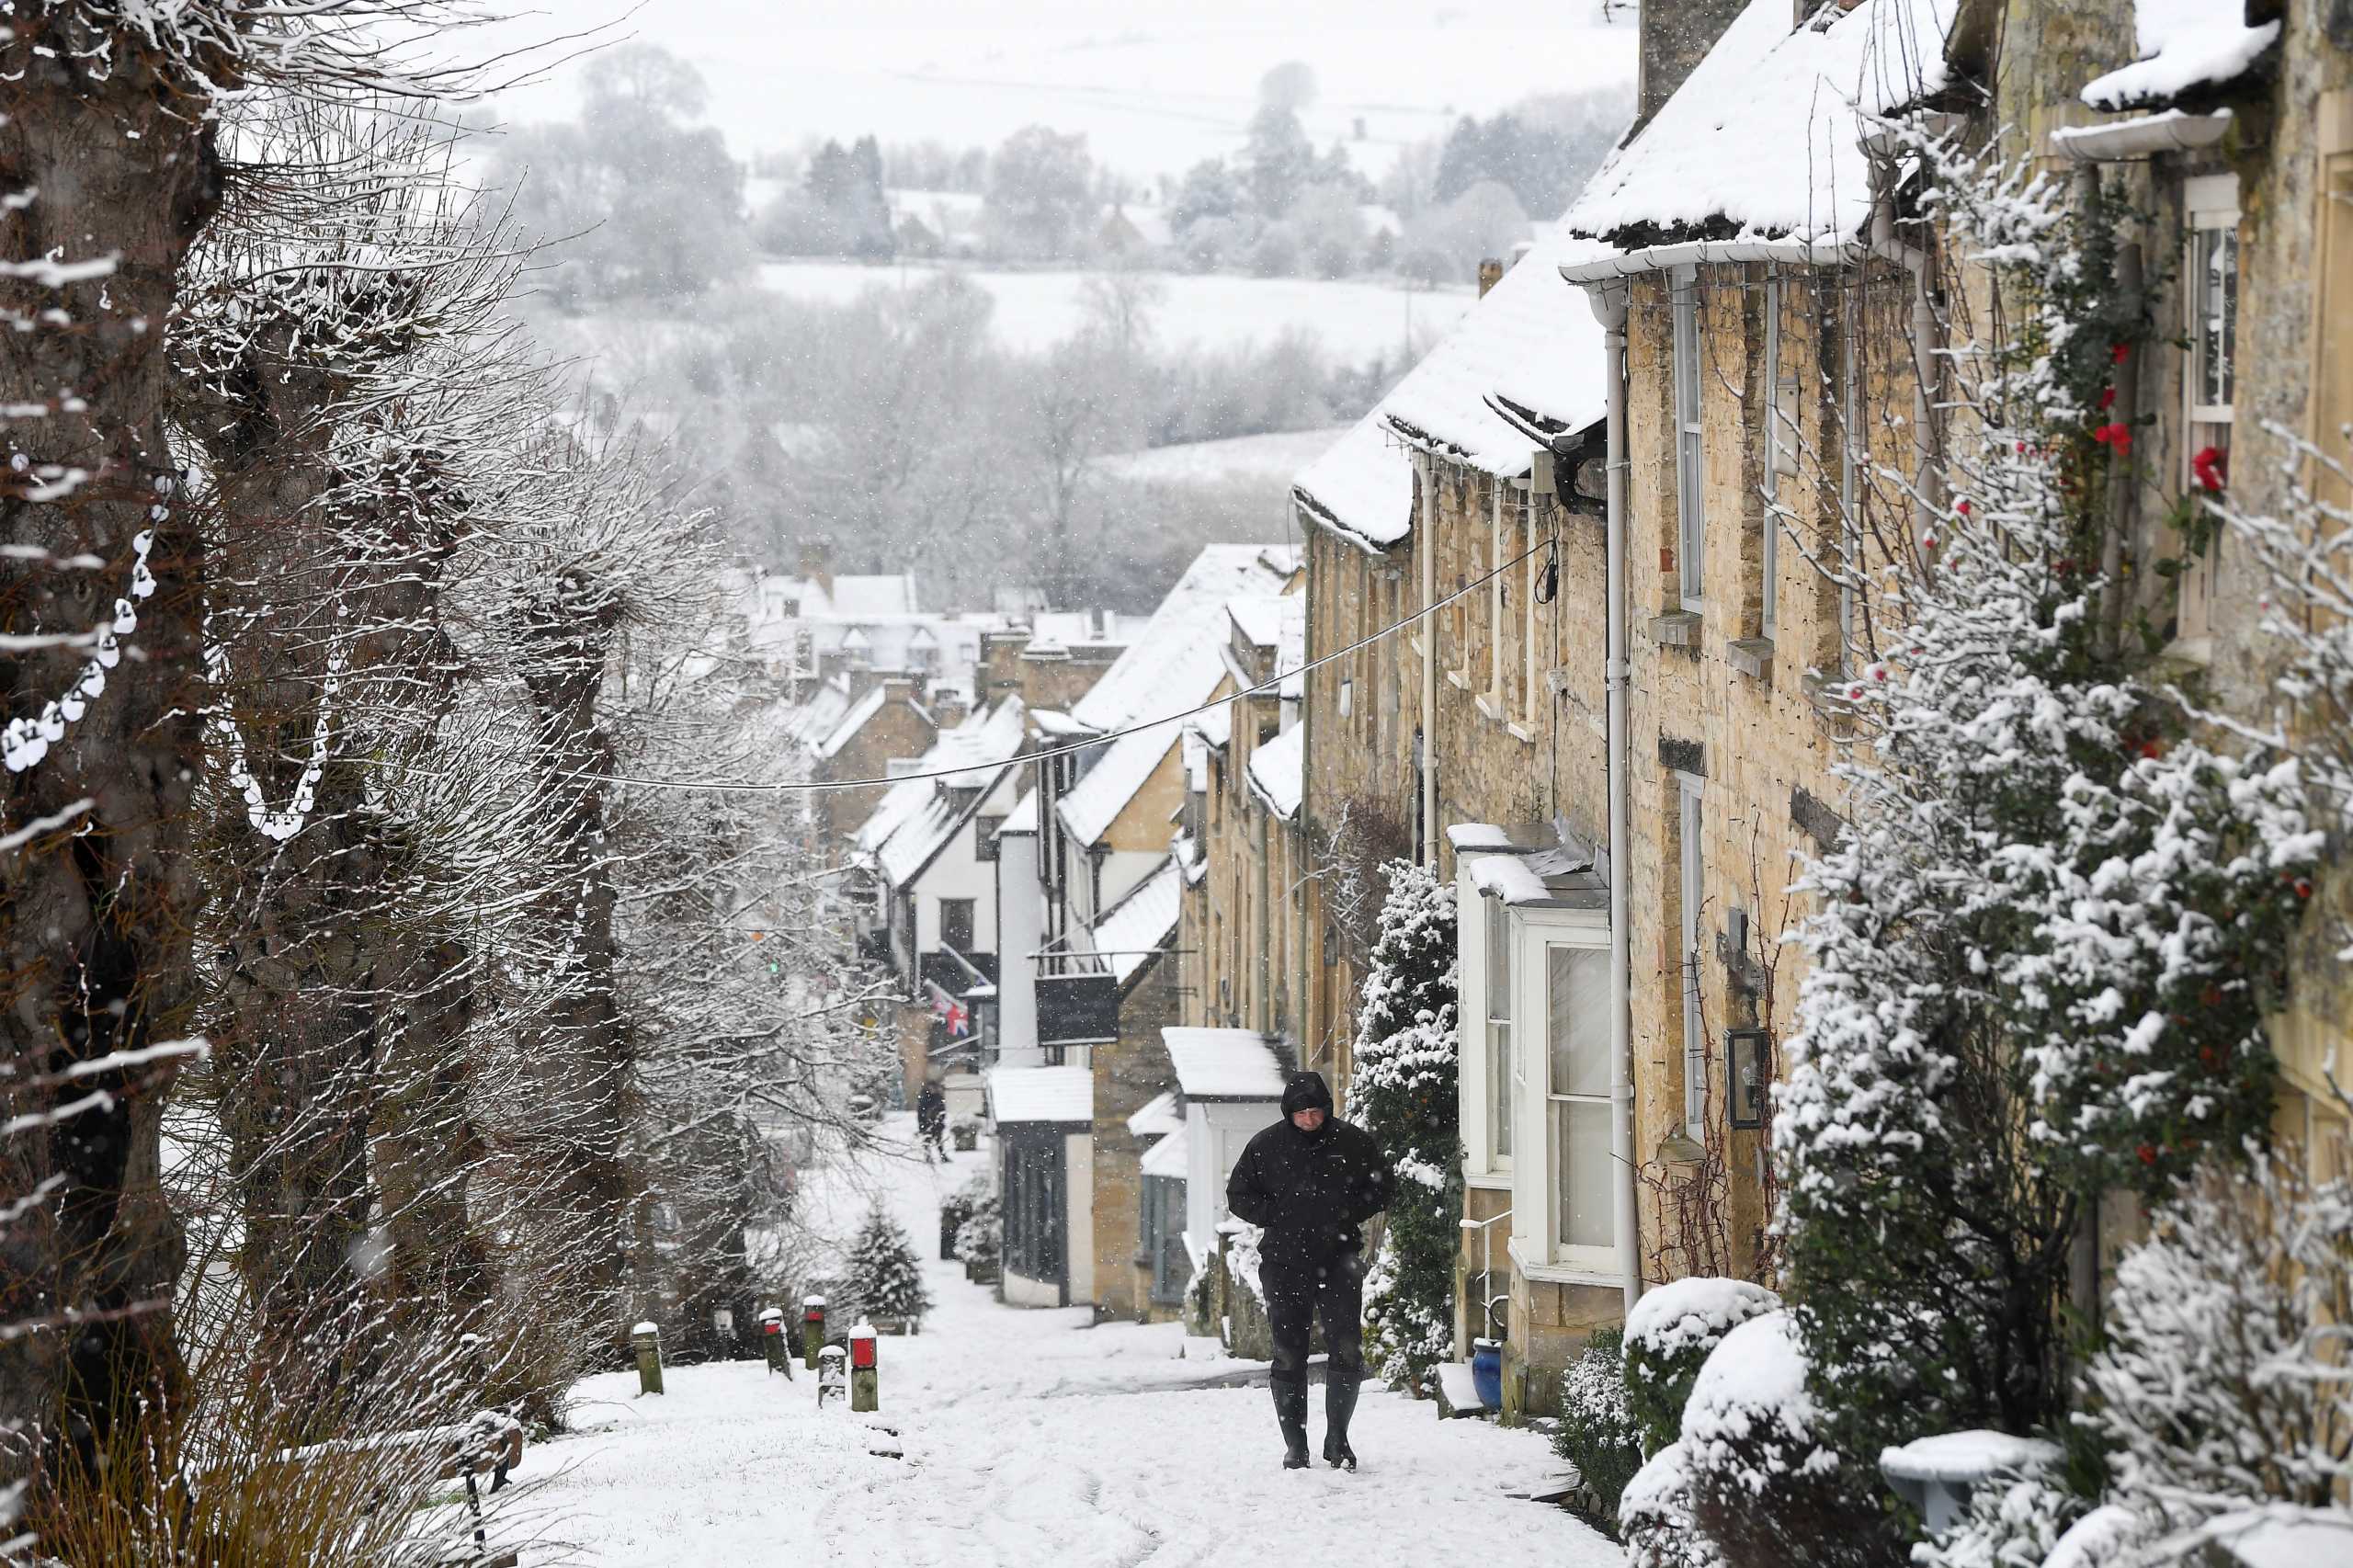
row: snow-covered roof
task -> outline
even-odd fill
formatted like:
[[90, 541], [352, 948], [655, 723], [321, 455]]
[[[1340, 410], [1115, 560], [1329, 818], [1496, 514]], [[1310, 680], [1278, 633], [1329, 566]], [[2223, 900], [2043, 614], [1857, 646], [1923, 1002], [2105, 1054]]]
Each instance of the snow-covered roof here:
[[879, 680], [853, 703], [848, 703], [832, 728], [812, 748], [820, 758], [830, 758], [838, 754], [881, 708], [888, 696], [883, 686]]
[[1025, 834], [1034, 835], [1038, 829], [1038, 796], [1034, 788], [1022, 790], [1016, 802], [998, 827], [999, 835]]
[[1096, 733], [1118, 730], [1159, 717], [1172, 721], [1142, 728], [1114, 742], [1056, 805], [1062, 824], [1083, 845], [1094, 845], [1161, 765], [1181, 734], [1176, 717], [1211, 699], [1225, 672], [1221, 653], [1231, 601], [1246, 594], [1270, 598], [1279, 594], [1295, 568], [1296, 551], [1280, 547], [1220, 545], [1207, 547], [1159, 608], [1145, 629], [1071, 712]]
[[2134, 13], [2137, 56], [2135, 62], [2096, 78], [2082, 89], [2082, 101], [2095, 108], [2112, 111], [2165, 107], [2191, 95], [2217, 91], [2248, 73], [2279, 36], [2282, 24], [2276, 20], [2248, 27], [2240, 0], [2136, 0]]
[[1187, 1100], [1280, 1100], [1285, 1085], [1285, 1074], [1266, 1036], [1248, 1029], [1166, 1027], [1161, 1031], [1182, 1092]]
[[1184, 1181], [1188, 1177], [1189, 1146], [1188, 1135], [1180, 1122], [1176, 1131], [1161, 1138], [1145, 1152], [1138, 1164], [1141, 1176]]
[[1372, 550], [1385, 550], [1404, 539], [1410, 530], [1413, 474], [1410, 461], [1386, 424], [1381, 407], [1376, 407], [1314, 461], [1300, 472], [1293, 481], [1293, 494], [1302, 509], [1330, 531]]
[[1018, 697], [1006, 697], [991, 709], [976, 710], [961, 724], [942, 733], [916, 765], [916, 771], [929, 775], [949, 767], [961, 770], [944, 777], [912, 777], [892, 785], [854, 836], [857, 853], [872, 863], [891, 886], [903, 886], [927, 866], [978, 801], [959, 802], [952, 791], [987, 789], [1019, 753], [1027, 736], [1026, 713]]
[[1525, 256], [1381, 403], [1383, 417], [1406, 437], [1486, 473], [1509, 477], [1528, 471], [1532, 448], [1529, 436], [1501, 416], [1487, 400], [1497, 393], [1551, 424], [1574, 431], [1603, 419], [1608, 409], [1603, 332], [1583, 291], [1564, 283], [1557, 269], [1573, 244], [1556, 226], [1547, 229]]
[[1227, 607], [1229, 617], [1247, 640], [1257, 646], [1271, 647], [1280, 640], [1283, 614], [1283, 601], [1263, 597], [1242, 597], [1229, 602]]
[[1250, 784], [1266, 804], [1286, 822], [1296, 818], [1303, 795], [1305, 724], [1298, 723], [1252, 751], [1247, 771]]
[[822, 744], [843, 721], [852, 705], [847, 680], [837, 677], [821, 684], [783, 722], [786, 737], [813, 749]]
[[1091, 1124], [1093, 1118], [1093, 1078], [1089, 1067], [1066, 1066], [998, 1067], [987, 1073], [985, 1083], [991, 1115], [995, 1123]]
[[1329, 448], [1343, 434], [1342, 427], [1328, 426], [1303, 431], [1290, 431], [1177, 444], [1112, 455], [1097, 460], [1093, 467], [1108, 476], [1128, 481], [1158, 483], [1197, 484], [1254, 480], [1281, 483]]
[[1868, 222], [1873, 195], [1862, 142], [1872, 119], [1941, 89], [1948, 77], [1945, 41], [1958, 0], [1863, 0], [1851, 12], [1826, 6], [1794, 28], [1788, 0], [1752, 0], [1699, 65], [1646, 125], [1603, 165], [1563, 221], [1568, 232], [1631, 248], [1684, 240], [1838, 242], [1854, 237]]
[[[1278, 597], [1298, 567], [1297, 551], [1282, 546], [1224, 544], [1205, 547], [1165, 597], [1130, 648], [1070, 710], [1073, 719], [1100, 733], [1145, 719], [1162, 717], [1199, 702], [1167, 702], [1163, 684], [1171, 662], [1189, 650], [1197, 662], [1205, 651], [1207, 664], [1216, 665], [1214, 641], [1223, 631], [1225, 607], [1234, 597], [1248, 594]], [[1211, 633], [1204, 649], [1200, 632]]]
[[1156, 953], [1165, 949], [1176, 929], [1182, 884], [1181, 868], [1170, 858], [1142, 881], [1091, 928], [1090, 942], [1093, 951], [1104, 955], [1117, 984], [1123, 984]]
[[1157, 1096], [1128, 1119], [1127, 1127], [1131, 1136], [1142, 1138], [1163, 1136], [1180, 1131], [1185, 1124], [1176, 1091], [1166, 1091]]
[[1529, 467], [1532, 439], [1491, 404], [1497, 396], [1550, 427], [1578, 430], [1606, 415], [1607, 389], [1601, 329], [1582, 291], [1563, 282], [1557, 269], [1577, 245], [1554, 225], [1350, 433], [1296, 477], [1292, 491], [1304, 510], [1338, 535], [1378, 550], [1400, 542], [1410, 530], [1413, 479], [1400, 437], [1498, 477], [1520, 474]]

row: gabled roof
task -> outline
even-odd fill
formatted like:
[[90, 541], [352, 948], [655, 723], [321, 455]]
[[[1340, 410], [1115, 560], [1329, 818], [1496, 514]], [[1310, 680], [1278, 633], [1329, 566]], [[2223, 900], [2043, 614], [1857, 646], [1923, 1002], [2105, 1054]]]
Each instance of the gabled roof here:
[[887, 696], [884, 687], [878, 681], [854, 703], [848, 705], [835, 725], [813, 748], [820, 758], [831, 758], [839, 753], [882, 707]]
[[847, 681], [838, 676], [821, 685], [802, 705], [793, 710], [783, 722], [786, 737], [813, 749], [821, 745], [847, 716], [852, 705]]
[[1078, 1066], [999, 1067], [988, 1072], [985, 1082], [991, 1114], [999, 1125], [1025, 1123], [1079, 1126], [1090, 1125], [1093, 1119], [1093, 1079], [1090, 1068]]
[[1162, 1137], [1147, 1150], [1139, 1162], [1139, 1172], [1142, 1176], [1184, 1181], [1188, 1177], [1189, 1146], [1188, 1134], [1181, 1123], [1176, 1131]]
[[2136, 0], [2134, 7], [2136, 62], [2094, 79], [2082, 89], [2082, 100], [2091, 108], [2109, 111], [2168, 108], [2183, 101], [2211, 98], [2253, 71], [2278, 40], [2283, 26], [2277, 20], [2248, 27], [2239, 0]]
[[1251, 1100], [1279, 1102], [1285, 1086], [1284, 1071], [1266, 1036], [1248, 1029], [1167, 1027], [1162, 1030], [1165, 1043], [1178, 1077], [1180, 1092], [1188, 1101]]
[[1110, 825], [1180, 739], [1179, 716], [1211, 699], [1225, 672], [1222, 653], [1232, 599], [1247, 595], [1271, 598], [1279, 595], [1296, 568], [1296, 551], [1284, 547], [1214, 546], [1207, 547], [1165, 599], [1136, 642], [1122, 653], [1071, 714], [1096, 733], [1118, 730], [1157, 718], [1169, 719], [1116, 739], [1056, 806], [1060, 822], [1081, 844], [1092, 846]]
[[[974, 813], [991, 788], [1021, 751], [1027, 736], [1026, 714], [1019, 698], [1008, 696], [990, 710], [976, 710], [961, 724], [944, 733], [917, 763], [915, 772], [933, 773], [951, 767], [962, 770], [937, 778], [909, 778], [891, 786], [858, 831], [853, 841], [858, 858], [873, 865], [892, 887], [904, 887], [931, 863], [966, 818]], [[956, 791], [977, 790], [977, 796], [960, 802]]]
[[1177, 928], [1182, 884], [1182, 869], [1173, 858], [1164, 861], [1097, 922], [1089, 933], [1092, 950], [1105, 956], [1117, 985], [1123, 985], [1154, 956], [1166, 948]]
[[1247, 770], [1249, 782], [1255, 793], [1284, 821], [1295, 819], [1303, 796], [1305, 725], [1299, 722], [1252, 752]]
[[1627, 250], [1688, 241], [1837, 243], [1857, 237], [1870, 220], [1872, 191], [1863, 141], [1877, 118], [1941, 91], [1949, 77], [1945, 44], [1958, 0], [1863, 0], [1849, 12], [1829, 5], [1795, 28], [1789, 0], [1752, 0], [1669, 100], [1594, 176], [1563, 222], [1567, 232]]

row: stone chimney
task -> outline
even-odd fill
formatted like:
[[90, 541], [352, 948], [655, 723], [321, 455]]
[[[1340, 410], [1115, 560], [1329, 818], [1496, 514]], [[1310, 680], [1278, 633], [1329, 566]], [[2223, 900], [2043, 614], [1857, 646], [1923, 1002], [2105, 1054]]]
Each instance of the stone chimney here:
[[1482, 299], [1500, 281], [1506, 272], [1506, 265], [1502, 260], [1493, 257], [1482, 259], [1479, 264], [1477, 274], [1478, 294]]
[[[1640, 12], [1638, 58], [1638, 124], [1646, 123], [1676, 92], [1735, 18], [1746, 8], [1747, 0], [1643, 0]], [[1801, 17], [1810, 12], [1803, 0], [1798, 0], [1797, 11]]]
[[834, 580], [830, 566], [831, 549], [828, 542], [820, 539], [803, 539], [800, 548], [800, 574], [805, 580], [816, 582], [830, 601], [833, 596]]

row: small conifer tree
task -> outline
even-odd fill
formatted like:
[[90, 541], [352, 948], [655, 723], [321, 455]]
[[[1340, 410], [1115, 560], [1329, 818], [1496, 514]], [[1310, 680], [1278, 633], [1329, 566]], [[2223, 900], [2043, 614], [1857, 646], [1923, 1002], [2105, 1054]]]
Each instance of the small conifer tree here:
[[1430, 1368], [1448, 1358], [1451, 1346], [1453, 1265], [1459, 1244], [1461, 1187], [1457, 1111], [1458, 1040], [1454, 890], [1425, 868], [1402, 859], [1392, 863], [1370, 970], [1363, 984], [1348, 1113], [1381, 1143], [1398, 1176], [1385, 1237], [1369, 1275], [1366, 1300], [1369, 1358], [1375, 1372], [1393, 1384], [1418, 1389]]
[[871, 1207], [849, 1252], [846, 1270], [858, 1303], [868, 1317], [904, 1321], [919, 1319], [932, 1305], [908, 1234], [880, 1202]]

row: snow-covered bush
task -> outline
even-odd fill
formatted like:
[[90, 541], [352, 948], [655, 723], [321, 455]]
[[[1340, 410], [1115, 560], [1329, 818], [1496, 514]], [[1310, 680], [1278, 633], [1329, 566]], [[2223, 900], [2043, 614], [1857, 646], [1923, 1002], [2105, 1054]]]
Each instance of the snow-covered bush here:
[[1723, 1568], [1724, 1561], [1710, 1539], [1698, 1528], [1693, 1513], [1690, 1472], [1683, 1445], [1679, 1441], [1667, 1444], [1644, 1462], [1621, 1493], [1618, 1507], [1618, 1524], [1626, 1550], [1627, 1568]]
[[1592, 1334], [1582, 1354], [1562, 1374], [1561, 1414], [1553, 1437], [1555, 1450], [1575, 1466], [1581, 1478], [1610, 1515], [1618, 1513], [1622, 1494], [1643, 1462], [1640, 1434], [1630, 1410], [1624, 1369], [1622, 1335], [1605, 1328]]
[[1398, 1175], [1384, 1236], [1368, 1277], [1365, 1296], [1368, 1363], [1374, 1373], [1395, 1386], [1418, 1392], [1430, 1369], [1451, 1354], [1454, 1265], [1461, 1246], [1461, 1184], [1457, 1099], [1458, 1053], [1454, 889], [1427, 869], [1402, 859], [1386, 867], [1388, 888], [1361, 1002], [1347, 1114], [1374, 1135]]
[[871, 1208], [846, 1259], [846, 1268], [864, 1317], [904, 1322], [918, 1319], [933, 1305], [906, 1232], [879, 1201]]
[[972, 1271], [993, 1270], [999, 1267], [1003, 1244], [1003, 1224], [1000, 1200], [992, 1195], [974, 1199], [969, 1215], [958, 1228], [955, 1248], [957, 1259]]
[[1627, 1407], [1641, 1431], [1643, 1450], [1653, 1454], [1677, 1438], [1692, 1385], [1711, 1351], [1739, 1324], [1782, 1307], [1779, 1296], [1765, 1287], [1735, 1278], [1693, 1277], [1666, 1283], [1645, 1293], [1628, 1315], [1624, 1334], [1624, 1380]]
[[2147, 1562], [2188, 1557], [2213, 1530], [2270, 1509], [2315, 1510], [2345, 1531], [2344, 1551], [2353, 1555], [2353, 1513], [2344, 1502], [2353, 1475], [2353, 1183], [2312, 1184], [2287, 1160], [2259, 1159], [2251, 1180], [2213, 1168], [2154, 1219], [2152, 1234], [2119, 1260], [2103, 1346], [2080, 1374], [2087, 1408], [2076, 1418], [2109, 1448], [2111, 1498], [2165, 1534], [2148, 1551]]
[[1914, 1549], [1912, 1560], [1916, 1568], [2041, 1568], [2071, 1526], [2089, 1506], [2084, 1498], [2040, 1476], [1995, 1480], [1972, 1488], [1965, 1513], [1949, 1529]]
[[[2209, 1149], [2234, 1150], [2268, 1126], [2274, 1066], [2263, 1029], [2318, 848], [2295, 766], [2260, 744], [2224, 756], [2189, 733], [2179, 705], [2144, 678], [2101, 564], [2118, 555], [2110, 486], [2139, 481], [2121, 460], [2131, 434], [2104, 413], [2136, 357], [2159, 341], [2143, 299], [2114, 288], [2120, 211], [1935, 138], [1898, 130], [1926, 184], [1915, 242], [1941, 259], [1950, 337], [1976, 347], [1948, 360], [1949, 421], [1930, 492], [1881, 465], [1847, 528], [1879, 542], [1847, 582], [1866, 608], [1832, 697], [1856, 725], [1841, 773], [1849, 830], [1802, 877], [1815, 911], [1797, 931], [1808, 960], [1772, 1133], [1785, 1181], [1786, 1276], [1813, 1360], [1825, 1435], [1854, 1469], [1922, 1432], [1985, 1426], [2022, 1434], [2059, 1420], [2069, 1397], [2057, 1315], [2079, 1213], [2111, 1187], [2162, 1194]], [[1984, 321], [1960, 319], [1992, 298]]]
[[1691, 1517], [1729, 1568], [1782, 1568], [1800, 1562], [1836, 1568], [1881, 1568], [1901, 1559], [1902, 1548], [1881, 1501], [1879, 1475], [1827, 1446], [1823, 1435], [1823, 1408], [1809, 1387], [1810, 1369], [1795, 1317], [1785, 1310], [1752, 1318], [1728, 1333], [1700, 1369], [1683, 1414], [1680, 1446], [1688, 1470]]

